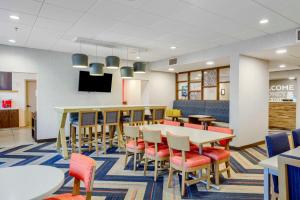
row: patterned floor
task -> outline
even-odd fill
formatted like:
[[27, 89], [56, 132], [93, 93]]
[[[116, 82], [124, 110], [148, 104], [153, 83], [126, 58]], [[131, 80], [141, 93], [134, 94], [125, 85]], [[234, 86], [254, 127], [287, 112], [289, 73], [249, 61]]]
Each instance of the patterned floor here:
[[[186, 195], [182, 198], [179, 190], [181, 177], [174, 175], [173, 188], [167, 188], [166, 184], [167, 180], [167, 173], [160, 177], [157, 182], [153, 182], [153, 167], [150, 165], [148, 176], [143, 177], [143, 166], [141, 165], [136, 172], [132, 172], [132, 158], [124, 168], [124, 154], [118, 153], [115, 148], [109, 149], [107, 155], [100, 154], [98, 157], [93, 153], [84, 153], [94, 158], [97, 162], [97, 168], [94, 186], [94, 200], [107, 199], [107, 200], [132, 199], [149, 199], [158, 200], [163, 199], [167, 200], [178, 199], [203, 199], [207, 200], [218, 199], [229, 200], [242, 199], [249, 199], [254, 200], [263, 198], [263, 169], [256, 164], [261, 160], [266, 158], [266, 153], [263, 145], [239, 151], [232, 151], [231, 168], [232, 166], [232, 177], [228, 180], [225, 174], [222, 178], [222, 185], [220, 190], [211, 189], [207, 191], [202, 183], [188, 187]], [[72, 179], [68, 174], [68, 161], [62, 159], [62, 157], [56, 152], [54, 143], [40, 143], [42, 144], [24, 145], [12, 148], [4, 148], [0, 149], [0, 168], [4, 167], [26, 165], [48, 165], [58, 167], [65, 171], [65, 185], [57, 192], [59, 193], [71, 191], [72, 183]]]

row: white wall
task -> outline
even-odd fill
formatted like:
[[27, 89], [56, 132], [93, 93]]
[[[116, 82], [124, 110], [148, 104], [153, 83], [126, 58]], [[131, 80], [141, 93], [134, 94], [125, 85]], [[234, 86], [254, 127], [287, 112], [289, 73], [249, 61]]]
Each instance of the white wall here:
[[[108, 73], [113, 73], [112, 88], [112, 93], [96, 93], [78, 92], [78, 76], [79, 70], [71, 67], [71, 54], [33, 49], [13, 47], [2, 45], [0, 45], [0, 71], [24, 72], [29, 73], [37, 73], [37, 114], [38, 120], [37, 124], [38, 132], [38, 139], [43, 139], [54, 138], [57, 136], [59, 124], [58, 120], [58, 116], [54, 109], [55, 106], [86, 105], [106, 105], [121, 104], [122, 98], [121, 84], [122, 82], [120, 77], [119, 70], [107, 70]], [[155, 77], [153, 77], [151, 73], [148, 72], [145, 78], [150, 77], [149, 81], [150, 97], [149, 104], [162, 104], [171, 105], [171, 102], [174, 100], [175, 92], [174, 86], [175, 78], [174, 74], [155, 72]], [[153, 97], [152, 95], [158, 92], [159, 96]], [[152, 80], [156, 82], [152, 84]]]
[[[16, 90], [18, 92], [1, 92], [0, 95], [0, 102], [4, 99], [12, 99], [12, 104], [13, 108], [19, 109], [19, 126], [22, 127], [26, 125], [25, 123], [25, 119], [26, 99], [26, 86], [25, 81], [28, 80], [36, 80], [36, 74], [32, 73], [12, 73], [12, 90]], [[2, 70], [0, 70], [0, 71], [4, 71]]]
[[240, 55], [232, 56], [230, 83], [231, 81], [230, 104], [230, 127], [234, 129], [234, 133], [236, 134], [236, 138], [233, 140], [232, 145], [238, 147], [261, 141], [263, 141], [268, 132], [268, 93], [269, 81], [268, 62], [254, 58]]

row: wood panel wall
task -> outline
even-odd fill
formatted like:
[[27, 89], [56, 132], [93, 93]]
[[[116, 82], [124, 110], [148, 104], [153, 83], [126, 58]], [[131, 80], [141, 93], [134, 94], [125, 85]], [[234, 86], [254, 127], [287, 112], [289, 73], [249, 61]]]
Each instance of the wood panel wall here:
[[270, 102], [269, 105], [269, 127], [271, 128], [275, 128], [282, 129], [291, 130], [295, 129], [296, 125], [296, 103], [294, 102]]

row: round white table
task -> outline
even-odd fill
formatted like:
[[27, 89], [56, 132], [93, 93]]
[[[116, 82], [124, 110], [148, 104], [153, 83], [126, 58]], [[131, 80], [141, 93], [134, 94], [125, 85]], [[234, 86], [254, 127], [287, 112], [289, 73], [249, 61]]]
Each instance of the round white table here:
[[0, 199], [11, 200], [39, 200], [52, 194], [58, 190], [62, 186], [64, 182], [64, 172], [57, 168], [48, 166], [36, 165], [29, 165], [27, 166], [21, 166], [4, 168], [0, 168]]

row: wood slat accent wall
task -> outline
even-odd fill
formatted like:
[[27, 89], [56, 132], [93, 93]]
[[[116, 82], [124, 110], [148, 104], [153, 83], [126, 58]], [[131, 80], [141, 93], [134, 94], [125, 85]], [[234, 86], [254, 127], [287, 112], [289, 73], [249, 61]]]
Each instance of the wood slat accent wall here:
[[270, 102], [269, 105], [269, 127], [272, 128], [277, 128], [282, 129], [291, 130], [295, 129], [296, 125], [296, 103], [294, 102]]

